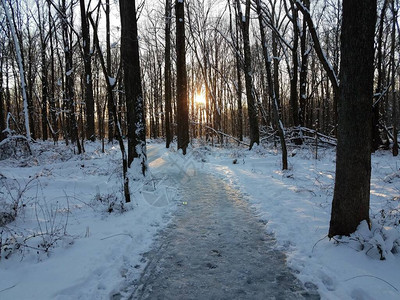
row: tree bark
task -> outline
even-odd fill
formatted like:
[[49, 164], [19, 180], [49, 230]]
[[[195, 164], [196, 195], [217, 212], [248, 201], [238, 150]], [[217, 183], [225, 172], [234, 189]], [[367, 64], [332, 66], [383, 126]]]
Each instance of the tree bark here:
[[44, 13], [42, 21], [42, 13], [40, 9], [39, 1], [37, 1], [38, 22], [40, 41], [41, 65], [42, 90], [42, 120], [41, 124], [42, 128], [42, 139], [47, 141], [48, 137], [48, 132], [47, 128], [48, 124], [48, 116], [47, 111], [49, 95], [48, 90], [48, 74], [46, 54], [46, 49], [47, 39], [44, 33]]
[[292, 69], [290, 77], [290, 109], [292, 121], [294, 126], [300, 126], [299, 121], [298, 89], [297, 90], [298, 82], [298, 72], [299, 64], [298, 55], [299, 37], [298, 10], [296, 6], [294, 5], [293, 1], [290, 1], [292, 14], [291, 19], [293, 26], [293, 45], [291, 50], [292, 54]]
[[[65, 77], [64, 96], [64, 108], [67, 112], [66, 127], [67, 136], [65, 137], [67, 144], [69, 139], [73, 144], [77, 143], [78, 153], [79, 155], [82, 151], [78, 135], [78, 128], [75, 113], [74, 86], [73, 54], [72, 49], [72, 44], [71, 35], [67, 18], [66, 0], [62, 0], [60, 10], [62, 22], [62, 32], [64, 52], [64, 60], [65, 66], [64, 73]], [[72, 14], [72, 8], [70, 13]], [[72, 19], [72, 15], [71, 16], [71, 21]]]
[[397, 116], [398, 115], [397, 108], [397, 94], [395, 82], [396, 71], [395, 60], [395, 54], [396, 40], [396, 30], [397, 10], [395, 6], [395, 0], [392, 0], [391, 6], [392, 16], [392, 31], [391, 35], [392, 40], [391, 41], [391, 72], [392, 106], [392, 113], [393, 135], [393, 143], [392, 152], [393, 156], [398, 156], [399, 148], [397, 137], [398, 137], [397, 126], [398, 121]]
[[[111, 53], [110, 30], [110, 5], [109, 0], [106, 0], [105, 8], [106, 24], [106, 65], [108, 74], [112, 74], [111, 67]], [[108, 93], [107, 97], [108, 119], [108, 141], [111, 142], [114, 140], [114, 134], [115, 128], [114, 124], [112, 108], [114, 104], [113, 102], [114, 97]]]
[[256, 6], [259, 22], [260, 32], [261, 36], [261, 40], [265, 65], [267, 76], [268, 91], [272, 102], [273, 108], [274, 121], [277, 129], [281, 144], [282, 152], [282, 170], [288, 170], [287, 152], [286, 141], [285, 141], [283, 124], [280, 117], [279, 110], [279, 101], [277, 100], [277, 96], [275, 92], [275, 87], [272, 80], [271, 63], [268, 53], [266, 35], [265, 37], [263, 18], [263, 14], [261, 6], [261, 0], [256, 0]]
[[370, 179], [371, 173], [371, 101], [373, 93], [374, 63], [374, 36], [376, 17], [377, 0], [364, 0], [361, 6], [359, 1], [353, 0], [343, 1], [343, 15], [341, 39], [341, 65], [338, 110], [338, 137], [335, 184], [329, 232], [329, 238], [338, 235], [349, 235], [355, 231], [362, 220], [369, 222]]
[[[6, 134], [3, 132], [6, 128], [5, 119], [5, 109], [3, 95], [4, 95], [3, 90], [3, 55], [1, 55], [0, 60], [0, 142], [6, 138]], [[3, 53], [5, 47], [3, 46], [4, 44], [4, 39], [1, 39], [0, 53]]]
[[176, 16], [176, 39], [177, 73], [176, 93], [177, 101], [177, 131], [178, 149], [181, 149], [185, 156], [187, 147], [189, 143], [189, 118], [187, 92], [187, 83], [186, 62], [185, 39], [184, 4], [184, 0], [176, 0], [175, 4]]
[[81, 25], [82, 29], [83, 51], [84, 73], [85, 102], [86, 106], [86, 138], [94, 142], [95, 138], [95, 131], [94, 108], [93, 83], [92, 78], [92, 67], [91, 63], [90, 42], [89, 25], [87, 19], [85, 0], [80, 0]]
[[[380, 13], [379, 24], [379, 28], [377, 40], [377, 66], [376, 66], [378, 73], [377, 80], [377, 84], [376, 91], [380, 98], [385, 88], [384, 83], [385, 78], [383, 69], [384, 69], [382, 48], [383, 46], [383, 33], [385, 16], [389, 0], [384, 0], [381, 12]], [[380, 137], [379, 123], [380, 115], [380, 106], [381, 108], [380, 101], [373, 106], [372, 131], [372, 147], [371, 149], [374, 153], [383, 143]]]
[[[308, 58], [310, 51], [306, 49], [307, 35], [307, 23], [305, 18], [303, 17], [302, 31], [300, 44], [301, 52], [301, 58], [300, 81], [300, 99], [299, 120], [300, 126], [304, 127], [306, 123], [305, 122], [305, 116], [307, 101], [307, 78]], [[304, 0], [304, 5], [308, 10], [310, 6], [310, 0]]]
[[[125, 148], [121, 126], [118, 119], [117, 111], [117, 107], [114, 98], [113, 94], [113, 90], [116, 85], [116, 80], [112, 80], [111, 76], [108, 72], [104, 58], [100, 48], [99, 41], [97, 34], [97, 27], [89, 13], [88, 18], [94, 30], [94, 41], [96, 49], [97, 49], [101, 67], [103, 72], [103, 74], [106, 79], [107, 92], [111, 95], [112, 101], [112, 105], [113, 104], [111, 108], [114, 120], [117, 125], [117, 130], [118, 134], [117, 137], [119, 144], [122, 157], [123, 174], [123, 178], [124, 194], [125, 202], [127, 203], [131, 202], [129, 185], [128, 168], [128, 156]], [[104, 108], [107, 107], [105, 103]]]
[[250, 127], [250, 150], [255, 144], [259, 145], [259, 136], [258, 115], [254, 92], [253, 88], [252, 69], [252, 57], [251, 53], [249, 32], [250, 18], [250, 0], [246, 0], [245, 11], [245, 15], [243, 15], [240, 2], [239, 0], [236, 0], [239, 20], [242, 31], [244, 47], [244, 66], [245, 80], [247, 100], [249, 123]]
[[[50, 77], [49, 88], [50, 86], [49, 95], [49, 104], [51, 120], [51, 125], [52, 129], [51, 131], [53, 136], [54, 142], [58, 142], [58, 123], [56, 102], [55, 95], [55, 57], [54, 53], [53, 34], [52, 30], [49, 30], [50, 53]], [[54, 21], [51, 14], [51, 5], [49, 0], [48, 3], [48, 7], [49, 27], [53, 26], [55, 22]]]
[[120, 0], [121, 28], [121, 57], [124, 74], [125, 92], [127, 107], [128, 131], [128, 166], [130, 167], [134, 159], [137, 159], [141, 167], [141, 173], [145, 176], [147, 167], [146, 142], [146, 123], [144, 117], [144, 102], [141, 84], [141, 74], [139, 54], [139, 49], [137, 25], [135, 1], [131, 0]]
[[29, 142], [31, 139], [31, 134], [29, 120], [29, 114], [28, 101], [26, 92], [26, 88], [24, 70], [23, 66], [20, 46], [18, 38], [15, 29], [13, 21], [11, 19], [11, 15], [8, 7], [5, 1], [6, 0], [2, 0], [3, 7], [6, 15], [7, 20], [10, 26], [11, 32], [12, 37], [14, 42], [17, 60], [18, 65], [21, 84], [21, 88], [22, 92], [24, 109], [25, 124], [26, 136]]
[[334, 123], [336, 123], [338, 119], [337, 115], [338, 111], [338, 99], [339, 95], [338, 94], [339, 82], [337, 78], [337, 74], [331, 64], [328, 60], [321, 46], [317, 33], [316, 29], [312, 20], [311, 15], [309, 10], [301, 0], [295, 0], [298, 8], [302, 13], [307, 23], [310, 34], [314, 44], [314, 48], [319, 59], [324, 68], [331, 83], [333, 88], [334, 108]]
[[241, 67], [240, 46], [239, 42], [240, 36], [239, 38], [238, 21], [235, 16], [235, 36], [234, 34], [232, 22], [232, 16], [230, 3], [229, 2], [230, 18], [230, 28], [232, 39], [234, 42], [236, 77], [237, 82], [236, 86], [237, 108], [237, 120], [236, 129], [238, 133], [239, 141], [243, 141], [243, 118], [242, 97], [242, 86]]
[[[27, 58], [28, 64], [24, 58], [24, 51], [21, 52], [22, 58], [22, 62], [24, 66], [24, 70], [27, 72], [26, 76], [27, 90], [26, 90], [28, 106], [29, 114], [29, 121], [31, 133], [31, 137], [35, 140], [37, 137], [36, 129], [34, 119], [35, 121], [35, 110], [33, 100], [33, 94], [35, 79], [33, 67], [33, 60], [34, 62], [33, 53], [33, 49], [34, 45], [33, 40], [33, 36], [31, 35], [30, 28], [29, 19], [27, 19], [27, 34], [28, 44], [27, 48], [28, 52]], [[20, 44], [23, 48], [23, 38], [20, 34]]]
[[166, 144], [166, 148], [169, 148], [173, 138], [172, 130], [171, 126], [172, 120], [172, 108], [171, 103], [172, 99], [171, 82], [171, 33], [172, 7], [171, 0], [166, 0], [165, 13], [165, 75], [164, 73], [165, 79], [165, 128]]

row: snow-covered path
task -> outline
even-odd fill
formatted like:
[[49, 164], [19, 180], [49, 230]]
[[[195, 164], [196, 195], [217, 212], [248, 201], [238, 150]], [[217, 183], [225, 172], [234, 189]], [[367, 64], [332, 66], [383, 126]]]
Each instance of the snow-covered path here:
[[319, 295], [314, 291], [305, 291], [285, 264], [285, 255], [274, 249], [274, 238], [265, 232], [265, 223], [257, 218], [255, 214], [239, 192], [220, 179], [197, 170], [190, 170], [191, 177], [185, 172], [174, 173], [181, 185], [181, 197], [182, 205], [178, 207], [174, 218], [167, 228], [159, 234], [154, 249], [145, 255], [148, 263], [130, 299], [303, 299], [319, 299]]

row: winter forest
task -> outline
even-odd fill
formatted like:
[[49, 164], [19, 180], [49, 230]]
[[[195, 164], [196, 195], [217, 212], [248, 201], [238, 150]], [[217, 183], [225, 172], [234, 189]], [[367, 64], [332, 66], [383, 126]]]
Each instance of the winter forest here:
[[400, 299], [400, 174], [398, 129], [400, 125], [400, 35], [399, 0], [41, 0], [0, 0], [0, 299]]

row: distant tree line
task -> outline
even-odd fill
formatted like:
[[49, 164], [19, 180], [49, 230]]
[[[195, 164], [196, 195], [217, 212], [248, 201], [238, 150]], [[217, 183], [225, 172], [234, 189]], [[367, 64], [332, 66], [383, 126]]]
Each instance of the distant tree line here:
[[[151, 6], [138, 3], [139, 15], [139, 41], [144, 109], [147, 124], [146, 137], [167, 137], [170, 142], [179, 129], [179, 92], [180, 69], [179, 52], [184, 51], [186, 91], [182, 92], [188, 104], [186, 113], [189, 117], [190, 137], [202, 137], [223, 143], [223, 133], [243, 141], [243, 136], [249, 137], [251, 146], [278, 130], [275, 114], [286, 128], [306, 127], [327, 135], [337, 136], [337, 80], [334, 76], [340, 73], [340, 44], [342, 5], [340, 0], [301, 1], [289, 0], [240, 1], [232, 0], [208, 1], [184, 1], [184, 15], [176, 18], [181, 2], [165, 1], [152, 2]], [[114, 1], [69, 1], [43, 0], [27, 1], [3, 0], [1, 10], [8, 6], [21, 50], [22, 62], [25, 75], [30, 134], [33, 139], [63, 140], [79, 145], [79, 141], [96, 139], [114, 141], [116, 133], [116, 125], [112, 116], [112, 98], [116, 101], [117, 116], [121, 124], [122, 133], [125, 137], [129, 126], [125, 96], [124, 71], [121, 67], [121, 32], [119, 22], [111, 24], [110, 19], [119, 16], [119, 5]], [[379, 0], [378, 5], [378, 19], [376, 23], [374, 69], [374, 97], [371, 101], [374, 113], [373, 149], [395, 142], [398, 124], [398, 98], [396, 93], [399, 85], [399, 31], [397, 18], [398, 0]], [[5, 14], [1, 14], [0, 42], [0, 77], [1, 139], [7, 137], [3, 131], [7, 127], [22, 134], [25, 130], [23, 100], [15, 48]], [[108, 89], [99, 57], [103, 55], [108, 76], [112, 79], [112, 91]], [[195, 102], [197, 93], [204, 93], [205, 103]], [[184, 37], [175, 35], [180, 34], [179, 19], [183, 20]], [[265, 65], [265, 54], [269, 58], [270, 80]], [[287, 140], [301, 142], [294, 134], [285, 136]], [[274, 89], [274, 102], [272, 96], [270, 86]]]

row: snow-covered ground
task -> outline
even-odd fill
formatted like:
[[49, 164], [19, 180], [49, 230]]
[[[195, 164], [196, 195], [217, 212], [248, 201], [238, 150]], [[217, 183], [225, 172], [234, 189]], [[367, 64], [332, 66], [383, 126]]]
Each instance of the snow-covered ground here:
[[[86, 154], [80, 156], [74, 155], [72, 150], [64, 145], [54, 146], [50, 143], [33, 145], [33, 156], [18, 160], [8, 160], [0, 161], [0, 205], [12, 204], [19, 198], [17, 219], [0, 230], [2, 241], [0, 268], [0, 299], [107, 299], [122, 286], [138, 277], [143, 270], [142, 253], [149, 250], [155, 233], [168, 222], [170, 213], [176, 205], [171, 201], [161, 205], [153, 205], [148, 202], [149, 198], [143, 197], [143, 191], [152, 189], [152, 180], [157, 174], [157, 167], [151, 168], [154, 173], [147, 181], [131, 182], [132, 202], [121, 207], [122, 192], [121, 179], [121, 156], [118, 148], [109, 146], [105, 153], [101, 153], [101, 144], [86, 144]], [[176, 190], [171, 189], [169, 199], [175, 199]], [[158, 192], [148, 192], [155, 196]], [[159, 190], [166, 189], [160, 185]]]
[[[393, 157], [389, 151], [372, 154], [371, 206], [370, 213], [374, 225], [372, 234], [363, 227], [352, 238], [345, 238], [336, 242], [327, 238], [334, 184], [335, 154], [332, 149], [319, 150], [318, 159], [314, 159], [314, 148], [305, 146], [292, 152], [293, 157], [289, 158], [289, 171], [281, 172], [281, 157], [279, 152], [258, 147], [252, 151], [242, 150], [231, 150], [217, 151], [210, 149], [204, 167], [220, 176], [240, 189], [257, 209], [260, 216], [267, 222], [267, 230], [275, 234], [279, 247], [287, 253], [289, 266], [296, 272], [299, 279], [307, 285], [316, 284], [322, 299], [400, 299], [400, 256], [391, 252], [400, 251], [399, 223], [400, 219], [400, 182], [399, 159]], [[378, 246], [384, 251], [385, 260], [380, 260]]]
[[[179, 202], [179, 185], [185, 183], [185, 177], [196, 178], [195, 168], [200, 168], [219, 177], [240, 190], [244, 196], [256, 209], [260, 218], [267, 222], [267, 230], [275, 234], [278, 247], [287, 253], [289, 265], [306, 286], [316, 285], [323, 299], [400, 299], [400, 256], [391, 252], [398, 250], [400, 209], [400, 172], [397, 158], [393, 158], [389, 152], [378, 152], [372, 156], [371, 213], [374, 223], [373, 234], [362, 228], [352, 237], [330, 242], [327, 237], [334, 182], [334, 150], [319, 150], [319, 158], [315, 160], [312, 148], [297, 149], [289, 159], [290, 170], [281, 172], [279, 152], [259, 146], [251, 151], [236, 148], [224, 149], [196, 145], [184, 157], [174, 150], [165, 150], [163, 144], [151, 143], [149, 147], [150, 173], [144, 181], [131, 181], [132, 203], [121, 206], [122, 195], [120, 154], [117, 147], [106, 146], [106, 153], [101, 153], [99, 143], [86, 143], [86, 154], [79, 156], [73, 154], [72, 150], [64, 145], [55, 146], [50, 143], [33, 144], [33, 156], [24, 159], [0, 161], [0, 206], [12, 211], [12, 205], [18, 203], [18, 219], [0, 230], [1, 241], [0, 282], [0, 299], [107, 299], [140, 277], [144, 264], [141, 254], [149, 250], [156, 232], [167, 224], [173, 211], [189, 204]], [[180, 181], [173, 180], [175, 173], [185, 174]]]

